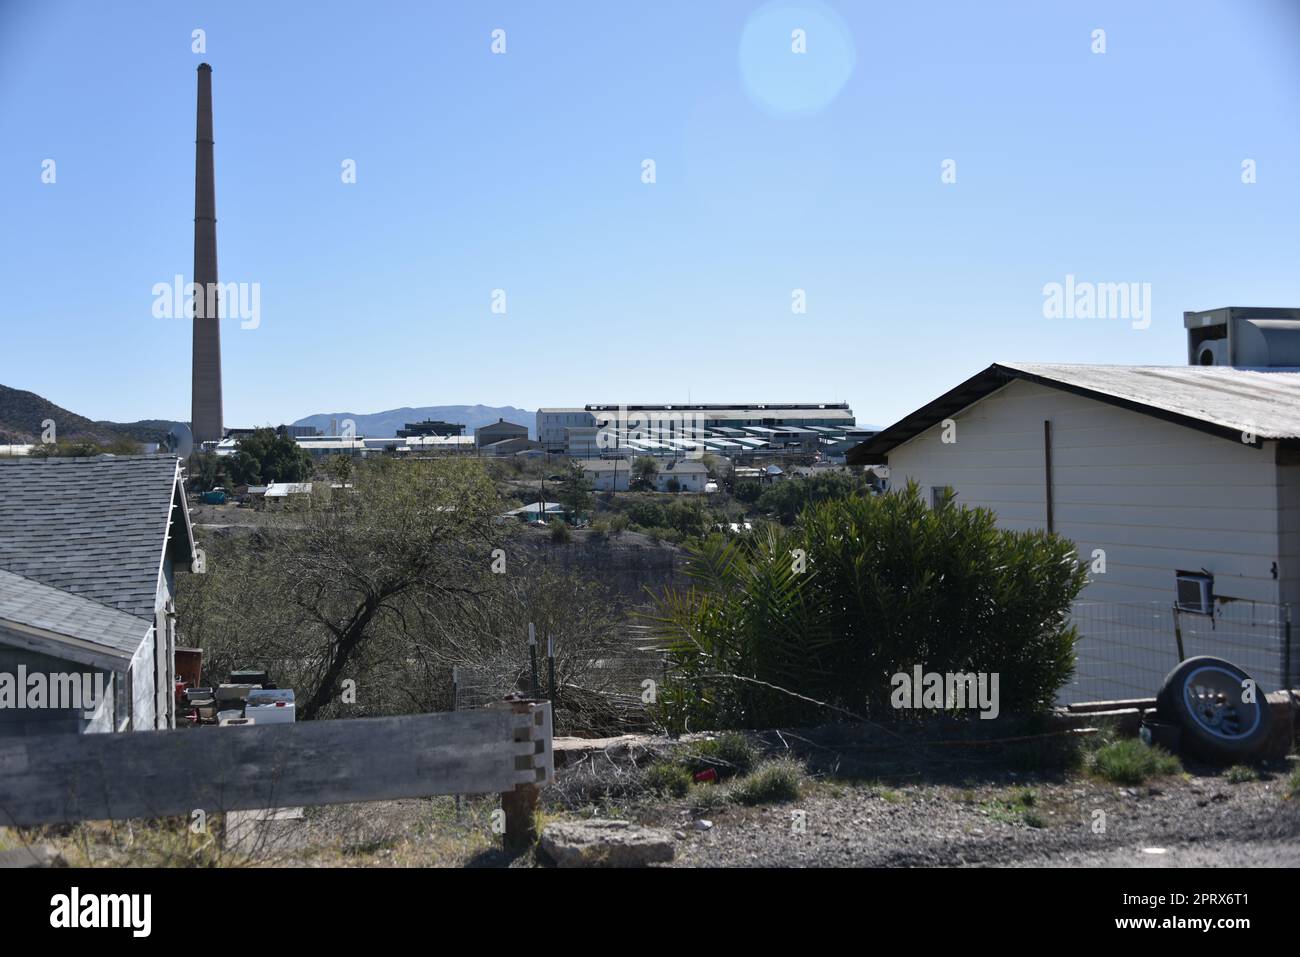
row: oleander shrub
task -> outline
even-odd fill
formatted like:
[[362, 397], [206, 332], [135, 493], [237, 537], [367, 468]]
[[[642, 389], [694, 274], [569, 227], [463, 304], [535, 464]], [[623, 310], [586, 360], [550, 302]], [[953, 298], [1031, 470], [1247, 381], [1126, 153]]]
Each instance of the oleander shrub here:
[[688, 586], [667, 588], [659, 595], [654, 619], [669, 644], [672, 677], [660, 695], [660, 718], [671, 729], [750, 728], [813, 722], [841, 715], [917, 716], [890, 708], [893, 675], [921, 666], [926, 673], [998, 673], [1000, 713], [1030, 713], [1048, 708], [1072, 673], [1077, 632], [1068, 619], [1070, 608], [1086, 580], [1086, 567], [1078, 562], [1071, 541], [1044, 531], [1014, 532], [1000, 529], [991, 510], [961, 507], [950, 499], [936, 508], [925, 503], [915, 485], [883, 495], [846, 497], [810, 504], [789, 529], [771, 524], [745, 537], [710, 536], [689, 547]]

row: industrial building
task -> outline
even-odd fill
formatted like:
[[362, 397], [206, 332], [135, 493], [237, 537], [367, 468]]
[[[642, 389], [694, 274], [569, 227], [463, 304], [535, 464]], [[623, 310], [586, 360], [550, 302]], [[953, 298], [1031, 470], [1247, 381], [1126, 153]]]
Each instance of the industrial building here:
[[440, 420], [431, 420], [427, 419], [416, 423], [406, 423], [404, 429], [397, 430], [396, 436], [401, 438], [433, 436], [463, 436], [465, 425], [461, 423], [451, 423]]
[[833, 445], [844, 442], [856, 425], [854, 414], [846, 403], [792, 404], [739, 403], [719, 404], [588, 405], [582, 408], [541, 408], [537, 414], [537, 433], [543, 450], [579, 458], [639, 455], [673, 458], [711, 453], [738, 459], [771, 454], [823, 454]]
[[479, 454], [484, 455], [512, 455], [538, 448], [539, 444], [528, 439], [528, 428], [524, 425], [508, 422], [500, 417], [497, 422], [482, 426], [475, 430], [474, 441]]

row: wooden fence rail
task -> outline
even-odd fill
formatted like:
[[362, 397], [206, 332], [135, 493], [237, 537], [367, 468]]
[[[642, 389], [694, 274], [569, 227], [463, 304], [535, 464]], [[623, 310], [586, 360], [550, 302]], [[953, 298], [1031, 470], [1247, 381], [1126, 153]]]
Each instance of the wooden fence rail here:
[[0, 741], [0, 825], [23, 826], [90, 820], [114, 820], [246, 810], [457, 794], [504, 794], [508, 837], [532, 826], [518, 816], [532, 814], [538, 786], [553, 780], [552, 719], [549, 702], [510, 701], [482, 710], [393, 717], [312, 721], [294, 724], [132, 732], [122, 734], [46, 735]]

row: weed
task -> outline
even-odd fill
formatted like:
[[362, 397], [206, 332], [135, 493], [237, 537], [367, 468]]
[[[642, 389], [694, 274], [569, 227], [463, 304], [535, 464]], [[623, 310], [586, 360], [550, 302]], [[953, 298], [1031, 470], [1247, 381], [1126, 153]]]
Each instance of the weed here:
[[1100, 747], [1089, 756], [1088, 766], [1093, 773], [1107, 780], [1120, 784], [1132, 785], [1141, 784], [1149, 778], [1177, 773], [1182, 769], [1179, 760], [1160, 747], [1149, 747], [1134, 737], [1112, 741]]
[[798, 799], [804, 775], [803, 768], [796, 762], [789, 759], [778, 759], [763, 763], [752, 773], [734, 783], [730, 789], [730, 797], [734, 802], [746, 805], [754, 805], [792, 801]]
[[1253, 768], [1247, 765], [1239, 765], [1230, 766], [1224, 773], [1224, 777], [1229, 783], [1238, 784], [1251, 782], [1259, 780], [1259, 773]]
[[752, 771], [758, 763], [758, 751], [743, 734], [729, 732], [714, 738], [698, 742], [691, 747], [684, 759], [686, 766], [694, 773], [711, 768], [716, 769], [720, 778], [744, 776]]

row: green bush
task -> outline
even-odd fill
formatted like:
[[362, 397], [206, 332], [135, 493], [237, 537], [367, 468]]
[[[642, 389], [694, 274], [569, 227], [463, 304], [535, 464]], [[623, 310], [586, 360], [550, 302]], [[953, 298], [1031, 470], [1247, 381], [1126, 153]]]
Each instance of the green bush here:
[[693, 782], [693, 776], [687, 768], [679, 764], [668, 762], [657, 762], [646, 769], [642, 775], [642, 784], [646, 790], [678, 798], [686, 796]]
[[1119, 784], [1134, 785], [1140, 784], [1153, 777], [1177, 773], [1182, 768], [1179, 760], [1168, 752], [1158, 747], [1149, 747], [1136, 738], [1124, 738], [1105, 744], [1090, 755], [1089, 768], [1099, 776]]
[[690, 748], [684, 760], [690, 771], [696, 773], [711, 768], [716, 769], [720, 778], [746, 775], [752, 771], [758, 760], [758, 751], [742, 734], [731, 732], [712, 739], [699, 742]]
[[845, 498], [867, 491], [865, 477], [841, 472], [831, 472], [806, 478], [788, 479], [766, 487], [757, 498], [757, 506], [764, 511], [775, 515], [784, 523], [789, 524], [810, 504], [840, 498]]
[[1293, 798], [1300, 797], [1300, 765], [1289, 774], [1286, 784], [1286, 794], [1288, 798]]
[[799, 799], [804, 772], [798, 763], [788, 759], [778, 759], [761, 764], [753, 773], [735, 782], [729, 789], [728, 793], [731, 800], [742, 805], [754, 805], [793, 801]]
[[667, 522], [663, 508], [653, 501], [634, 500], [627, 506], [626, 513], [627, 517], [630, 522], [643, 528], [655, 528], [667, 526]]
[[571, 538], [571, 533], [568, 525], [565, 521], [558, 519], [552, 519], [549, 523], [550, 538], [552, 542], [558, 544], [567, 543]]
[[710, 537], [692, 546], [688, 570], [693, 587], [664, 590], [655, 617], [668, 642], [675, 676], [661, 694], [661, 717], [670, 728], [743, 728], [823, 721], [831, 712], [807, 698], [853, 713], [899, 714], [890, 707], [891, 677], [920, 665], [928, 672], [998, 673], [1001, 713], [1027, 713], [1047, 709], [1073, 670], [1076, 632], [1068, 619], [1070, 608], [1087, 578], [1070, 541], [1042, 531], [1015, 532], [999, 529], [992, 511], [956, 506], [928, 507], [914, 484], [883, 496], [836, 498], [807, 508], [792, 528], [771, 525], [743, 538]]
[[1252, 782], [1259, 780], [1259, 773], [1253, 768], [1247, 765], [1235, 765], [1230, 767], [1225, 771], [1224, 776], [1229, 783], [1236, 784]]

